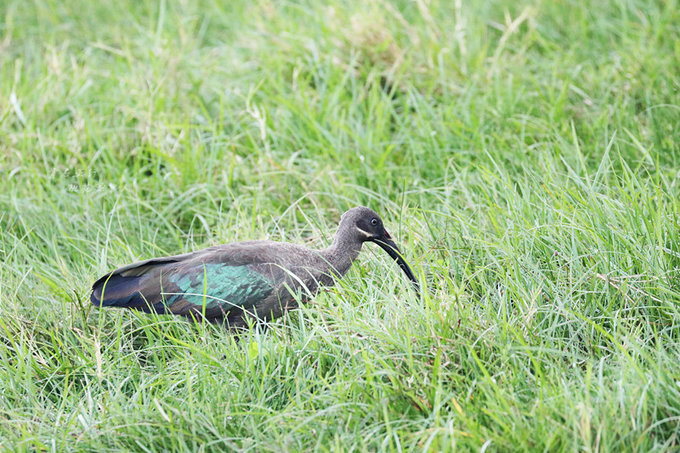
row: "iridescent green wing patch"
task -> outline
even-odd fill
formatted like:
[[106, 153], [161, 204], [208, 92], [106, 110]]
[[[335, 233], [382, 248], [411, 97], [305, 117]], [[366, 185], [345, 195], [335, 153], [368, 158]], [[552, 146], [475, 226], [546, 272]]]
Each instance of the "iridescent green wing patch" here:
[[190, 268], [181, 273], [176, 273], [168, 276], [168, 281], [180, 290], [164, 293], [166, 306], [174, 313], [173, 305], [185, 307], [187, 303], [195, 306], [202, 311], [204, 306], [206, 311], [228, 311], [235, 307], [248, 308], [270, 295], [274, 289], [272, 283], [261, 274], [252, 269], [247, 265], [232, 266], [221, 263], [207, 263]]

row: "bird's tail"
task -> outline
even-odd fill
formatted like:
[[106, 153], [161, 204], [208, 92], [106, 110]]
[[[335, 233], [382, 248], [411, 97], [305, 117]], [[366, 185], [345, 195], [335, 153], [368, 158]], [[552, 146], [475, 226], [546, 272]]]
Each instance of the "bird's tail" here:
[[110, 306], [137, 309], [161, 313], [165, 312], [164, 305], [161, 299], [161, 269], [176, 261], [168, 259], [154, 259], [126, 266], [104, 275], [93, 284], [90, 300], [95, 306], [102, 307]]

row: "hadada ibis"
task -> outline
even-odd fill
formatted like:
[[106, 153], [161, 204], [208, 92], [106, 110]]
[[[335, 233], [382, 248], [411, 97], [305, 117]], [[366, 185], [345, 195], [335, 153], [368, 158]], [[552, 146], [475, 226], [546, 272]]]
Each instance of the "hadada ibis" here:
[[366, 207], [355, 207], [343, 214], [333, 243], [324, 250], [313, 250], [300, 245], [269, 241], [246, 241], [216, 246], [181, 255], [151, 259], [124, 266], [105, 275], [92, 285], [91, 303], [99, 307], [121, 307], [163, 314], [172, 314], [226, 324], [230, 327], [244, 327], [248, 317], [266, 321], [280, 316], [287, 310], [297, 307], [297, 300], [307, 300], [323, 286], [331, 286], [348, 271], [366, 241], [375, 242], [395, 260], [418, 291], [418, 281], [384, 226], [378, 214]]

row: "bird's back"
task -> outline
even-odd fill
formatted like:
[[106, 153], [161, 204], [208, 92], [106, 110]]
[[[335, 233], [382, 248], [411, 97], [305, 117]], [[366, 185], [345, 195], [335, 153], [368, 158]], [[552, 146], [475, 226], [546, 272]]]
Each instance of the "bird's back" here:
[[294, 304], [295, 294], [301, 292], [315, 293], [320, 285], [331, 285], [334, 281], [330, 274], [344, 274], [347, 269], [337, 269], [327, 254], [298, 245], [271, 241], [247, 241], [216, 246], [181, 255], [147, 260], [122, 267], [104, 276], [94, 283], [91, 297], [92, 303], [98, 306], [116, 306], [137, 309], [149, 312], [168, 313], [218, 320], [241, 318], [243, 314], [251, 314], [267, 318], [276, 316], [282, 311]]

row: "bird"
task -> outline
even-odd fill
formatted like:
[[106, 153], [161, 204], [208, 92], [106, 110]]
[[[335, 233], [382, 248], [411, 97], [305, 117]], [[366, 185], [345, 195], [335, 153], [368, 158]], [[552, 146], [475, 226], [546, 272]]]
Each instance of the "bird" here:
[[379, 215], [367, 207], [359, 206], [348, 210], [342, 215], [333, 243], [325, 249], [315, 250], [296, 244], [261, 240], [229, 243], [175, 256], [148, 259], [121, 267], [104, 275], [93, 284], [90, 300], [97, 307], [123, 307], [148, 313], [171, 314], [227, 325], [228, 328], [246, 328], [250, 322], [266, 322], [282, 316], [286, 311], [298, 308], [298, 301], [307, 302], [322, 288], [332, 286], [345, 275], [360, 252], [364, 242], [374, 242], [387, 252], [397, 263], [419, 294], [419, 282], [385, 227]]

